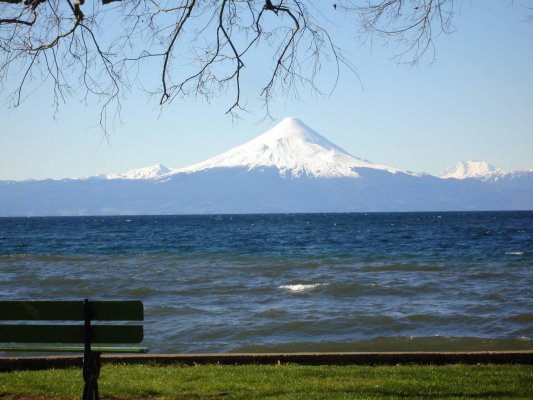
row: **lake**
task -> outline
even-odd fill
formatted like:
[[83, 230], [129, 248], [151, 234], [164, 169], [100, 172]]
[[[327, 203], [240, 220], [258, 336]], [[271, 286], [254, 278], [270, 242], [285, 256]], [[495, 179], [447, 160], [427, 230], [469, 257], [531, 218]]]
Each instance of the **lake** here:
[[452, 212], [444, 213], [292, 214], [244, 215], [0, 218], [0, 299], [139, 299], [145, 303], [145, 344], [154, 353], [304, 351], [533, 350], [533, 212]]

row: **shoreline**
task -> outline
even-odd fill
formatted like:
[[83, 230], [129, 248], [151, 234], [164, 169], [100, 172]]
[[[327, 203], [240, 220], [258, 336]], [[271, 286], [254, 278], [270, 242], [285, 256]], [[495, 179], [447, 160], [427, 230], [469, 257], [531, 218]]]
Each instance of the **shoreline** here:
[[[179, 364], [186, 365], [207, 365], [211, 364], [228, 365], [254, 365], [290, 364], [313, 365], [388, 365], [407, 364], [430, 365], [465, 364], [518, 364], [533, 365], [533, 350], [525, 351], [491, 351], [469, 352], [358, 352], [336, 353], [242, 353], [164, 354], [122, 355], [102, 355], [101, 360], [102, 364], [145, 364], [162, 366]], [[0, 372], [27, 370], [58, 369], [74, 367], [81, 367], [83, 357], [79, 355], [67, 355], [63, 356], [26, 356], [0, 357]]]

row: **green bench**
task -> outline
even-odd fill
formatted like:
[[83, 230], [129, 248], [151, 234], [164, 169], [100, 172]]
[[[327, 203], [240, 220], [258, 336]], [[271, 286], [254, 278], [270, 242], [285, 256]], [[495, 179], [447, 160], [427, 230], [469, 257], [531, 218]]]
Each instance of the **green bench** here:
[[[117, 344], [135, 344], [143, 341], [143, 324], [123, 324], [127, 321], [140, 321], [144, 320], [143, 304], [139, 301], [86, 301], [0, 301], [0, 321], [10, 321], [0, 324], [0, 351], [33, 352], [83, 352], [83, 375], [84, 383], [83, 400], [98, 400], [98, 380], [100, 369], [100, 356], [101, 352], [112, 353], [143, 353], [149, 351], [142, 347], [116, 347]], [[92, 321], [101, 321], [106, 323], [93, 325]], [[120, 320], [121, 324], [113, 323]], [[111, 344], [116, 346], [103, 346]]]

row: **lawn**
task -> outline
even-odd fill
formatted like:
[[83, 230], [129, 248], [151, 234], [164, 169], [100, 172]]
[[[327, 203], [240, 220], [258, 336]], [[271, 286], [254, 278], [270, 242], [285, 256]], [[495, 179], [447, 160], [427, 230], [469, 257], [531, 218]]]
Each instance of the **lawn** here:
[[[407, 365], [391, 366], [308, 366], [289, 364], [285, 365], [256, 365], [234, 366], [207, 365], [190, 367], [180, 366], [131, 365], [103, 365], [99, 381], [101, 398], [109, 399], [248, 399], [440, 399], [533, 399], [533, 366], [523, 365], [460, 365], [434, 366]], [[40, 371], [23, 371], [0, 373], [0, 399], [80, 399], [83, 383], [80, 369], [57, 369]]]

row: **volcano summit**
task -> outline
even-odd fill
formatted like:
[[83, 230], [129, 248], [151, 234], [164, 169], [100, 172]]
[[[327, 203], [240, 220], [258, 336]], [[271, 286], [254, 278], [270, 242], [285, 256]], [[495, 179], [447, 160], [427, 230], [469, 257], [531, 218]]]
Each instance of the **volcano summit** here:
[[401, 171], [390, 166], [374, 164], [368, 161], [355, 157], [328, 140], [296, 118], [288, 117], [267, 132], [244, 144], [213, 158], [177, 171], [190, 173], [217, 168], [231, 168], [240, 167], [252, 170], [263, 168], [275, 168], [280, 171], [280, 175], [296, 177], [304, 176], [317, 178], [360, 177], [356, 171], [359, 168], [371, 168], [395, 173]]

